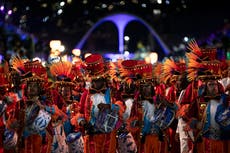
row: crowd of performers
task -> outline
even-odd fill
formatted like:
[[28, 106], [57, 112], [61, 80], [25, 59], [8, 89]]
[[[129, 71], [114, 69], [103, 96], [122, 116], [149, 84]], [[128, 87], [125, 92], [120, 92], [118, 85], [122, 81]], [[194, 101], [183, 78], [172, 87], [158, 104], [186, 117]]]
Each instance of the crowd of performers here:
[[39, 61], [32, 61], [18, 57], [14, 57], [8, 62], [2, 63], [0, 78], [0, 152], [9, 153], [131, 153], [230, 153], [230, 91], [229, 62], [217, 59], [217, 48], [200, 48], [195, 41], [191, 41], [188, 46], [189, 51], [186, 55], [186, 59], [175, 60], [168, 58], [163, 62], [152, 65], [140, 60], [119, 60], [115, 62], [105, 62], [100, 54], [92, 54], [83, 60], [73, 64], [67, 61], [60, 61], [44, 67]]

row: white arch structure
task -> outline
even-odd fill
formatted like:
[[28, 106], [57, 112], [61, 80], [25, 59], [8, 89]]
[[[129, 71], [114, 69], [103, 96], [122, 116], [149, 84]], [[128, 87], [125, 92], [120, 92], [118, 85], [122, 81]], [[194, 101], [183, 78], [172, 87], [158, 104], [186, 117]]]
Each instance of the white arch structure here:
[[115, 14], [105, 17], [100, 20], [86, 33], [78, 44], [77, 44], [75, 48], [81, 49], [91, 33], [93, 32], [93, 30], [103, 23], [109, 21], [113, 23], [114, 23], [117, 28], [118, 32], [119, 44], [119, 51], [122, 55], [124, 52], [124, 32], [126, 27], [129, 22], [133, 21], [137, 21], [141, 23], [148, 29], [159, 44], [166, 55], [168, 55], [170, 52], [169, 48], [167, 46], [156, 32], [150, 25], [140, 18], [133, 15], [120, 13], [121, 14]]

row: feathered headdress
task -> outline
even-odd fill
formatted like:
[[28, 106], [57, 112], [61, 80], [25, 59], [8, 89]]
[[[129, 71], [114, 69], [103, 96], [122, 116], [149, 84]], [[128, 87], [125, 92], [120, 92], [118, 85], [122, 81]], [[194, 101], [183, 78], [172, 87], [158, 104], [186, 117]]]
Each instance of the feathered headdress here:
[[86, 77], [88, 77], [92, 79], [95, 79], [103, 77], [103, 78], [108, 76], [109, 70], [108, 72], [109, 66], [110, 65], [106, 65], [106, 63], [104, 61], [103, 57], [99, 54], [92, 54], [85, 59], [85, 64], [86, 66], [84, 67], [86, 71]]
[[24, 63], [25, 73], [23, 76], [23, 81], [26, 80], [24, 81], [35, 82], [42, 82], [46, 80], [47, 80], [47, 73], [46, 69], [42, 64], [40, 61], [36, 60], [37, 61], [28, 61]]
[[37, 61], [30, 61], [27, 59], [23, 59], [17, 56], [16, 56], [12, 58], [11, 61], [12, 68], [19, 73], [22, 78], [22, 81], [33, 82], [40, 82], [45, 80], [46, 78], [47, 80], [46, 70], [45, 66], [44, 68], [40, 61], [36, 60]]
[[14, 56], [14, 58], [13, 56], [10, 62], [12, 66], [12, 68], [18, 72], [20, 74], [25, 74], [26, 70], [25, 69], [24, 63], [28, 60], [23, 59], [18, 56]]
[[184, 71], [185, 73], [186, 67], [186, 65], [185, 60], [181, 59], [177, 62], [176, 62], [172, 59], [168, 59], [170, 58], [166, 59], [164, 63], [163, 64], [163, 71], [162, 78], [165, 78], [162, 80], [166, 83], [169, 79], [171, 81], [175, 81], [179, 75], [181, 75]]
[[153, 73], [153, 65], [150, 63], [142, 62], [138, 62], [141, 64], [136, 65], [136, 74], [138, 77], [138, 82], [142, 84], [151, 83], [156, 82], [154, 81], [155, 79]]
[[110, 79], [116, 82], [118, 82], [122, 81], [120, 73], [121, 67], [122, 69], [122, 64], [123, 60], [121, 59], [119, 59], [115, 62], [110, 62], [109, 67], [109, 73]]
[[59, 86], [74, 86], [76, 85], [72, 82], [75, 77], [74, 72], [72, 70], [72, 63], [68, 61], [59, 61], [61, 62], [53, 63], [50, 67], [50, 72], [56, 79], [55, 84], [57, 84]]
[[122, 82], [126, 82], [129, 85], [134, 82], [137, 78], [136, 73], [136, 65], [138, 65], [138, 61], [136, 60], [124, 60], [123, 62], [122, 60], [121, 66], [119, 70], [120, 76], [121, 76], [121, 80]]
[[195, 40], [192, 40], [188, 45], [189, 47], [187, 48], [191, 51], [188, 53], [186, 53], [186, 54], [188, 61], [188, 70], [187, 68], [188, 76], [188, 80], [191, 81], [197, 78], [201, 79], [202, 80], [215, 79], [219, 79], [221, 76], [221, 69], [222, 63], [218, 60], [217, 59], [217, 49], [213, 48], [206, 48], [208, 49], [202, 48], [203, 49], [199, 48], [199, 47]]

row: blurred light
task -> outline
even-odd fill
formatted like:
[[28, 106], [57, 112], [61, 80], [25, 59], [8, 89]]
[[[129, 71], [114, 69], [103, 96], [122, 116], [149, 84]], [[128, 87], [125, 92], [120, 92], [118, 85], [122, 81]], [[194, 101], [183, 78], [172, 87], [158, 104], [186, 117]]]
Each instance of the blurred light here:
[[179, 50], [177, 46], [173, 46], [172, 49], [173, 47], [173, 51], [177, 52]]
[[160, 15], [161, 14], [161, 10], [159, 9], [153, 9], [153, 14], [156, 15]]
[[140, 5], [144, 8], [145, 8], [148, 6], [144, 3]]
[[68, 61], [68, 56], [67, 55], [63, 55], [61, 58], [62, 61]]
[[188, 8], [187, 7], [185, 4], [181, 6], [184, 8]]
[[189, 38], [186, 36], [183, 38], [184, 42], [188, 42]]
[[86, 58], [92, 54], [90, 53], [86, 53], [84, 56], [84, 58]]
[[125, 51], [124, 54], [125, 57], [129, 56], [130, 52], [129, 54], [129, 51]]
[[61, 52], [65, 51], [65, 46], [64, 45], [60, 45], [59, 48], [60, 53]]
[[105, 8], [108, 6], [106, 4], [101, 4], [103, 5], [100, 7]]
[[102, 9], [98, 6], [93, 7], [97, 10], [98, 10]]
[[17, 11], [17, 7], [14, 7], [13, 10], [13, 12], [16, 12]]
[[230, 60], [230, 51], [227, 51], [227, 55], [225, 56], [227, 56], [227, 60]]
[[28, 5], [26, 8], [26, 11], [29, 11], [30, 9], [30, 7]]
[[59, 15], [63, 13], [63, 10], [61, 9], [59, 9], [57, 13]]
[[2, 57], [4, 56], [0, 54], [0, 65], [2, 62], [4, 57]]
[[158, 54], [156, 52], [152, 52], [151, 54], [150, 52], [150, 56], [149, 54], [151, 64], [153, 64], [157, 62], [158, 60]]
[[60, 6], [64, 6], [65, 4], [65, 2], [63, 0], [61, 3], [60, 1]]
[[41, 62], [41, 59], [39, 57], [35, 57], [34, 59], [33, 57], [33, 61], [37, 61]]
[[157, 0], [158, 5], [159, 4], [162, 4], [162, 0]]
[[42, 22], [43, 20], [43, 22], [47, 22], [47, 21], [49, 18], [49, 16], [45, 16], [47, 17], [43, 18]]
[[8, 20], [9, 19], [9, 15], [7, 13], [5, 16], [5, 20]]
[[125, 5], [125, 1], [120, 1], [120, 5]]
[[125, 41], [129, 41], [130, 40], [129, 36], [125, 36], [124, 39]]
[[146, 52], [141, 52], [140, 55], [141, 58], [143, 59], [148, 56], [148, 53]]
[[179, 50], [183, 50], [187, 48], [186, 47], [185, 45], [181, 43], [179, 46]]
[[59, 50], [55, 50], [53, 54], [55, 55], [53, 56], [59, 56], [61, 52]]
[[108, 10], [111, 10], [115, 7], [113, 5], [109, 5]]
[[41, 7], [46, 8], [47, 7], [47, 3], [43, 3], [42, 5], [41, 3]]
[[72, 3], [72, 0], [67, 0], [68, 5], [69, 4]]
[[80, 56], [81, 54], [81, 50], [79, 49], [74, 49], [72, 50], [72, 54], [74, 54], [76, 56]]
[[0, 9], [2, 12], [4, 10], [4, 6], [1, 6]]
[[132, 3], [138, 4], [138, 0], [132, 0]]
[[151, 60], [149, 56], [146, 56], [144, 60], [145, 60], [146, 63], [151, 63]]
[[46, 67], [46, 61], [43, 61], [41, 62], [43, 67]]
[[[104, 54], [104, 57], [111, 59], [112, 61], [116, 61], [119, 60], [124, 59], [124, 58], [124, 54], [117, 54], [111, 53], [108, 53]], [[129, 55], [125, 57], [125, 59], [133, 59], [135, 56], [135, 54], [131, 53], [129, 53]]]
[[50, 48], [53, 50], [58, 50], [61, 45], [61, 41], [59, 40], [51, 40], [49, 46], [50, 44]]
[[171, 3], [169, 2], [171, 1], [167, 0], [164, 2], [168, 5]]
[[83, 0], [83, 4], [87, 4], [89, 2], [87, 0]]
[[8, 15], [11, 15], [12, 14], [12, 10], [9, 10], [8, 13]]

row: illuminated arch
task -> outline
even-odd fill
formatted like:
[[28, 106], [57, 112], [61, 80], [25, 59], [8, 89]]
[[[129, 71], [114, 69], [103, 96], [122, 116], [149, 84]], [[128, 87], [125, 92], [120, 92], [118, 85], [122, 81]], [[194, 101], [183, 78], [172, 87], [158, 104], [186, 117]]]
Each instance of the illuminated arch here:
[[140, 18], [133, 15], [127, 14], [114, 14], [101, 19], [85, 34], [81, 40], [77, 45], [75, 48], [82, 49], [83, 46], [87, 39], [94, 29], [103, 23], [109, 21], [113, 23], [114, 23], [118, 30], [119, 46], [119, 51], [122, 55], [124, 51], [124, 32], [126, 27], [129, 22], [133, 21], [137, 21], [141, 23], [148, 29], [159, 44], [163, 51], [164, 51], [165, 55], [168, 55], [170, 52], [169, 48], [167, 46], [156, 32], [150, 25]]

